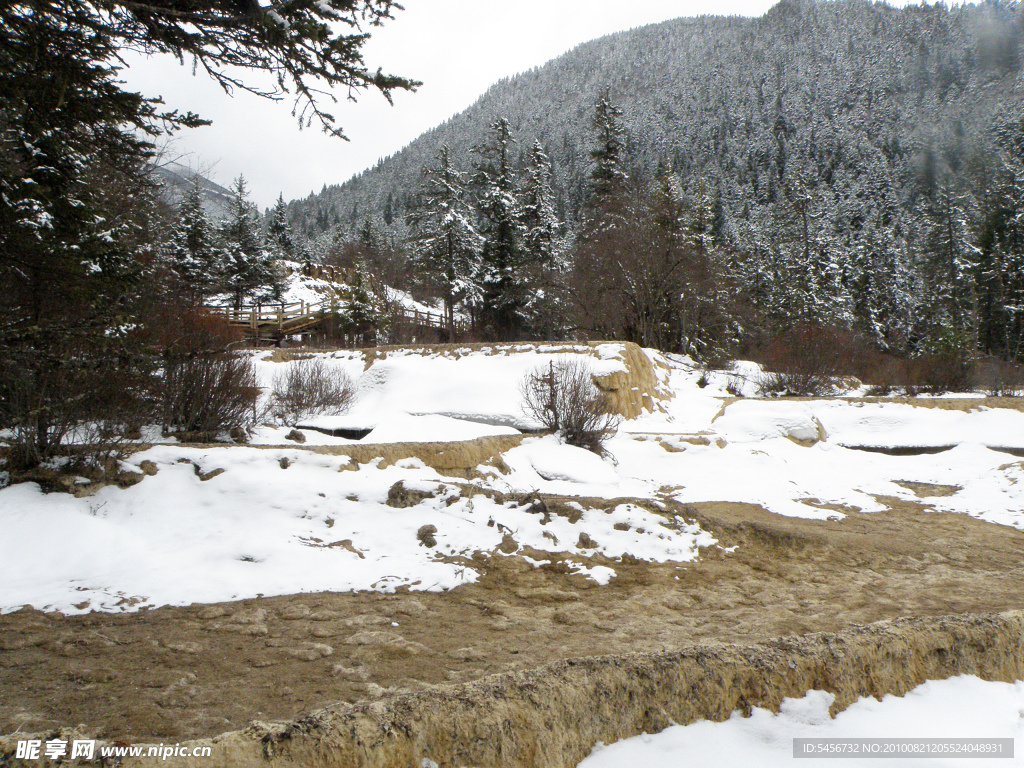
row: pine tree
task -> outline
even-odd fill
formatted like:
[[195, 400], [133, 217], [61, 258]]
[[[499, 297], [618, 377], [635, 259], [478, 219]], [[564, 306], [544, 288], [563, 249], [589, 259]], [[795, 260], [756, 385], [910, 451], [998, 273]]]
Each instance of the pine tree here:
[[851, 287], [851, 298], [855, 324], [882, 349], [899, 354], [906, 354], [914, 331], [914, 316], [917, 310], [917, 293], [913, 273], [901, 248], [902, 242], [891, 229], [877, 222], [874, 227], [865, 227], [868, 231], [861, 237], [853, 262], [854, 278]]
[[271, 212], [267, 228], [267, 245], [274, 257], [278, 259], [294, 259], [296, 252], [296, 247], [292, 230], [288, 218], [287, 207], [283, 199], [283, 194], [280, 194], [275, 206]]
[[356, 240], [361, 250], [372, 257], [384, 249], [384, 238], [382, 234], [368, 215], [363, 221], [356, 234]]
[[194, 176], [188, 189], [178, 206], [177, 217], [169, 242], [164, 252], [164, 262], [176, 274], [184, 292], [194, 301], [199, 302], [214, 288], [216, 268], [221, 256], [216, 235], [203, 209], [202, 190], [198, 176]]
[[623, 326], [627, 311], [622, 307], [624, 262], [630, 255], [632, 232], [629, 221], [637, 219], [638, 200], [629, 194], [628, 177], [622, 167], [623, 130], [619, 123], [622, 111], [609, 103], [607, 91], [595, 106], [591, 125], [594, 132], [595, 146], [589, 153], [595, 164], [590, 175], [590, 195], [585, 204], [585, 213], [576, 244], [569, 281], [569, 292], [577, 329], [600, 338], [614, 338]]
[[347, 303], [341, 314], [345, 323], [352, 333], [362, 335], [373, 334], [375, 344], [380, 342], [381, 333], [391, 316], [389, 304], [380, 285], [375, 282], [366, 265], [361, 260], [357, 260], [353, 269], [351, 280], [344, 292]]
[[554, 194], [551, 187], [552, 165], [539, 140], [534, 143], [529, 155], [525, 181], [521, 197], [521, 219], [524, 230], [523, 237], [523, 248], [530, 261], [544, 268], [552, 268], [556, 266], [560, 223], [555, 212]]
[[1024, 114], [1012, 116], [999, 115], [992, 132], [998, 151], [994, 159], [994, 172], [991, 181], [985, 186], [978, 216], [976, 260], [979, 346], [982, 351], [1011, 360], [1024, 358]]
[[[700, 176], [696, 183], [696, 188], [689, 197], [685, 218], [688, 240], [702, 255], [708, 253], [714, 245], [716, 223], [720, 226], [721, 208], [720, 197], [716, 198], [712, 196], [707, 180], [704, 176]], [[678, 191], [682, 194], [682, 186], [680, 182]], [[671, 164], [668, 169], [671, 173]]]
[[526, 254], [523, 241], [524, 235], [523, 214], [516, 186], [516, 177], [512, 161], [513, 140], [508, 120], [501, 118], [490, 125], [491, 136], [488, 142], [472, 148], [479, 157], [473, 182], [478, 189], [478, 207], [484, 240], [477, 282], [483, 295], [482, 318], [485, 333], [496, 340], [513, 340], [521, 336], [525, 323], [523, 310], [528, 300], [530, 288], [525, 282]]
[[619, 292], [625, 308], [623, 330], [633, 342], [671, 351], [679, 351], [683, 302], [687, 292], [685, 282], [686, 274], [695, 256], [695, 250], [688, 241], [684, 219], [685, 207], [681, 185], [670, 167], [659, 180], [659, 184], [652, 194], [638, 196], [625, 221], [617, 229], [630, 235], [624, 242], [628, 245], [614, 262], [618, 277]]
[[241, 308], [247, 298], [280, 300], [281, 285], [270, 254], [263, 243], [259, 223], [259, 215], [255, 205], [248, 200], [248, 192], [244, 178], [241, 174], [235, 181], [228, 216], [220, 227], [223, 250], [218, 271], [221, 288], [231, 295], [235, 308]]
[[977, 249], [971, 238], [971, 222], [975, 199], [965, 190], [957, 188], [952, 179], [944, 178], [938, 181], [932, 194], [925, 198], [922, 207], [922, 249], [924, 257], [921, 267], [928, 297], [923, 313], [927, 348], [942, 352], [951, 352], [964, 356], [972, 355], [978, 341], [976, 267], [974, 260]]
[[787, 166], [787, 174], [778, 186], [775, 203], [772, 207], [774, 230], [771, 234], [771, 246], [774, 251], [782, 281], [779, 285], [787, 293], [782, 302], [788, 323], [805, 322], [840, 325], [846, 322], [845, 292], [843, 286], [845, 267], [837, 261], [828, 238], [822, 235], [823, 224], [831, 219], [819, 179], [814, 176], [814, 170], [801, 165], [794, 148], [786, 147], [790, 156]]
[[613, 197], [623, 189], [628, 178], [623, 167], [624, 140], [625, 131], [621, 124], [622, 110], [611, 104], [609, 91], [605, 91], [594, 108], [592, 127], [596, 134], [596, 146], [589, 153], [595, 165], [591, 173], [591, 182], [594, 198], [598, 201]]
[[456, 304], [461, 301], [479, 301], [480, 295], [473, 280], [479, 270], [479, 258], [483, 240], [473, 225], [473, 213], [466, 201], [465, 176], [453, 167], [449, 148], [446, 143], [438, 150], [436, 166], [423, 168], [423, 181], [418, 205], [408, 219], [413, 232], [410, 242], [410, 265], [422, 286], [439, 292], [444, 305], [446, 329], [449, 338], [453, 337], [455, 326], [454, 312]]
[[538, 139], [534, 144], [528, 156], [525, 180], [521, 196], [521, 221], [523, 228], [523, 250], [525, 281], [529, 288], [527, 301], [521, 312], [532, 335], [550, 338], [554, 337], [561, 322], [561, 310], [557, 296], [559, 279], [567, 266], [562, 254], [564, 247], [559, 234], [560, 224], [555, 208], [554, 194], [551, 187], [552, 166], [551, 162]]

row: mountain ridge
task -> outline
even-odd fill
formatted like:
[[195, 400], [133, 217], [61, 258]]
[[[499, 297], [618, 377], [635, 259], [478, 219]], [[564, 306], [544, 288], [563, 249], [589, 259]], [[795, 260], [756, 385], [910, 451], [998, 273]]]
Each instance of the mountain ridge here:
[[[720, 184], [727, 172], [709, 165], [721, 165], [722, 143], [737, 143], [737, 121], [765, 122], [774, 100], [804, 113], [791, 120], [814, 114], [808, 102], [822, 102], [829, 108], [841, 102], [834, 83], [844, 77], [856, 84], [863, 59], [875, 60], [867, 69], [879, 83], [859, 82], [864, 90], [904, 93], [914, 85], [907, 65], [915, 56], [914, 48], [933, 40], [940, 50], [923, 55], [923, 75], [940, 81], [924, 83], [926, 89], [944, 98], [950, 85], [984, 73], [988, 52], [973, 28], [991, 24], [991, 16], [1010, 13], [1014, 18], [1012, 67], [1019, 67], [1020, 12], [1015, 4], [990, 3], [953, 9], [912, 7], [897, 9], [860, 0], [829, 2], [784, 0], [760, 18], [706, 16], [675, 19], [588, 41], [544, 65], [496, 82], [473, 104], [352, 179], [290, 204], [294, 224], [310, 235], [336, 224], [352, 232], [367, 216], [395, 226], [418, 183], [419, 171], [442, 143], [450, 144], [457, 164], [469, 166], [469, 148], [481, 140], [487, 124], [501, 115], [509, 119], [523, 149], [536, 138], [544, 142], [555, 164], [554, 182], [563, 214], [574, 220], [585, 195], [590, 108], [604, 89], [624, 109], [629, 161], [634, 171], [650, 175], [667, 156], [679, 172], [703, 171]], [[826, 94], [818, 94], [808, 78], [810, 66], [825, 64]], [[972, 49], [978, 48], [974, 64], [951, 54]], [[942, 113], [946, 99], [937, 101]]]

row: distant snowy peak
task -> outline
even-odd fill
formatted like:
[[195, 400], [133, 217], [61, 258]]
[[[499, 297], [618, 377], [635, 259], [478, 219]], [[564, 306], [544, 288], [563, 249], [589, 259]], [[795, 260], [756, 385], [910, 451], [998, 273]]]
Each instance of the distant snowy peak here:
[[162, 187], [162, 198], [168, 205], [177, 206], [196, 177], [203, 193], [203, 208], [212, 221], [218, 221], [227, 216], [232, 195], [231, 191], [214, 182], [187, 166], [176, 162], [168, 162], [154, 166], [153, 173], [156, 180]]

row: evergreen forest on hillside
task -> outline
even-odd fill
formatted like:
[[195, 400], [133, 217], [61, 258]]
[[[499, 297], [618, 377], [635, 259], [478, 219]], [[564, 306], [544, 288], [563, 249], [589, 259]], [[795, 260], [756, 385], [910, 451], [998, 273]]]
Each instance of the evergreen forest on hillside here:
[[[544, 66], [496, 84], [476, 104], [358, 177], [287, 206], [306, 258], [319, 261], [359, 252], [388, 283], [423, 291], [471, 317], [477, 338], [612, 336], [701, 357], [763, 348], [779, 335], [809, 325], [852, 331], [873, 348], [901, 356], [952, 354], [962, 361], [978, 353], [1016, 361], [1024, 352], [1024, 110], [1020, 53], [1024, 14], [1018, 3], [893, 7], [861, 0], [785, 0], [760, 19], [705, 17], [672, 21], [592, 41]], [[461, 220], [464, 257], [449, 275], [429, 253], [439, 204]], [[437, 200], [437, 173], [459, 181], [448, 204]], [[614, 190], [600, 180], [602, 162], [615, 165]]]

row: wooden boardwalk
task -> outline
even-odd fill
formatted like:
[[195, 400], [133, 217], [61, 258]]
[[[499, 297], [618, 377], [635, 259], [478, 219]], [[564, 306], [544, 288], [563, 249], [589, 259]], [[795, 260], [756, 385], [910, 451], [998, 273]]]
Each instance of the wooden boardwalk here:
[[[207, 306], [207, 310], [226, 319], [230, 324], [244, 329], [256, 338], [278, 338], [311, 330], [330, 318], [337, 316], [341, 305], [334, 299], [326, 299], [316, 303], [299, 302], [288, 304], [259, 304], [241, 307]], [[400, 317], [401, 321], [416, 327], [443, 330], [447, 328], [444, 316], [440, 313], [424, 312], [402, 307]], [[457, 320], [455, 330], [463, 330], [464, 324]]]

